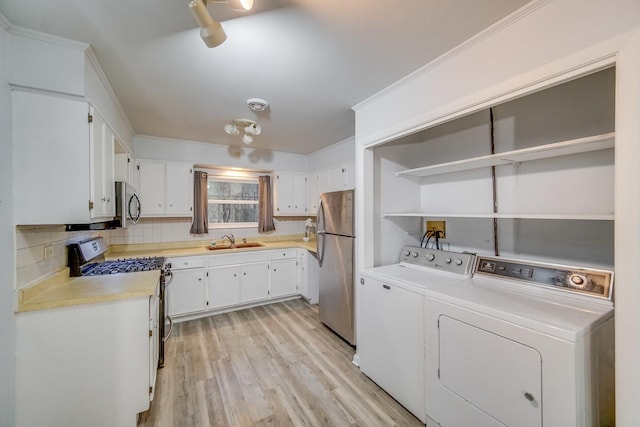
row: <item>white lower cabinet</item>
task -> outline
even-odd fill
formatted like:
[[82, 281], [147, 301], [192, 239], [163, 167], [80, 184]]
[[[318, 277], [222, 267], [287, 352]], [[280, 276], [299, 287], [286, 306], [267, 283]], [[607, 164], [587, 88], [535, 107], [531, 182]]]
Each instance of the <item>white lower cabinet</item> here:
[[317, 304], [319, 297], [319, 265], [316, 256], [312, 255], [309, 251], [301, 249], [299, 252], [298, 279], [299, 293], [312, 304]]
[[171, 264], [172, 277], [166, 289], [168, 309], [170, 316], [177, 316], [196, 312], [200, 312], [206, 309], [206, 272], [204, 268], [205, 262], [205, 257], [183, 257], [179, 258], [171, 258], [166, 261]]
[[358, 351], [360, 359], [360, 367], [363, 372], [423, 422], [426, 418], [424, 372], [425, 361], [424, 356], [424, 295], [395, 285], [364, 276], [359, 285], [359, 296]]
[[298, 250], [294, 248], [287, 248], [271, 251], [270, 256], [271, 263], [270, 268], [270, 279], [271, 283], [270, 298], [276, 298], [293, 295], [299, 293], [298, 280], [298, 261], [297, 263]]
[[252, 251], [227, 254], [213, 255], [208, 257], [207, 283], [208, 293], [207, 303], [210, 310], [230, 307], [267, 300], [269, 296], [269, 251]]
[[241, 265], [235, 265], [209, 268], [207, 272], [208, 286], [208, 308], [215, 309], [259, 301], [267, 299], [269, 291], [268, 270], [269, 266], [267, 262], [258, 262]]
[[99, 426], [135, 426], [137, 413], [148, 410], [154, 389], [157, 364], [157, 289], [155, 295], [94, 304], [90, 304], [20, 313], [16, 314], [16, 408], [15, 427], [44, 426], [83, 427], [88, 425]]
[[[167, 290], [169, 313], [179, 321], [209, 315], [216, 311], [231, 309], [249, 304], [266, 303], [274, 299], [289, 297], [300, 294], [300, 285], [301, 275], [297, 248], [285, 248], [276, 250], [265, 250], [220, 254], [198, 257], [177, 257], [166, 260], [171, 264], [172, 278]], [[303, 295], [313, 303], [317, 302], [317, 286], [315, 286], [315, 300]]]

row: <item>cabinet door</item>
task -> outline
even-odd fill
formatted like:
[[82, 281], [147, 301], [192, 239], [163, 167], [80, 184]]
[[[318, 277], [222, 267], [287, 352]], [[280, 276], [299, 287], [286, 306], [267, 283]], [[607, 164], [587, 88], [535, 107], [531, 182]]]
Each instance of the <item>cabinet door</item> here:
[[90, 139], [90, 166], [91, 174], [90, 178], [91, 186], [91, 194], [90, 199], [93, 204], [90, 214], [92, 219], [100, 218], [113, 217], [115, 210], [113, 195], [113, 164], [114, 136], [112, 131], [108, 127], [100, 115], [92, 108], [90, 108], [90, 113], [92, 117]]
[[170, 216], [191, 216], [192, 210], [193, 188], [193, 172], [192, 165], [188, 163], [176, 162], [166, 162], [166, 214]]
[[293, 295], [298, 292], [297, 280], [297, 263], [295, 258], [293, 259], [286, 259], [271, 262], [271, 289], [270, 294], [271, 298], [275, 298], [283, 296]]
[[301, 249], [299, 251], [297, 271], [297, 281], [299, 289], [299, 293], [308, 300], [309, 299], [308, 290], [307, 266], [308, 262], [308, 251]]
[[115, 192], [114, 169], [114, 154], [115, 136], [112, 130], [105, 124], [103, 144], [103, 192], [105, 199], [104, 212], [104, 216], [111, 218], [115, 215]]
[[307, 209], [306, 204], [306, 175], [286, 172], [278, 172], [276, 175], [276, 188], [274, 194], [275, 200], [274, 202], [276, 215], [304, 215]]
[[91, 218], [88, 202], [91, 198], [90, 146], [91, 130], [88, 118], [89, 108], [87, 102], [21, 91], [16, 89], [12, 91], [13, 165], [20, 165], [13, 168], [14, 182], [13, 200], [16, 224], [74, 224], [90, 222]]
[[360, 300], [358, 308], [359, 315], [358, 346], [361, 370], [405, 407], [424, 422], [425, 410], [424, 389], [424, 339], [423, 296], [389, 284], [369, 278], [364, 278], [364, 285], [360, 285]]
[[172, 272], [173, 277], [170, 284], [167, 288], [169, 313], [171, 316], [204, 311], [206, 307], [205, 280], [205, 273], [204, 269], [190, 269], [188, 270], [176, 270]]
[[318, 186], [318, 173], [313, 173], [308, 175], [307, 180], [307, 214], [312, 215], [318, 214], [317, 213], [319, 199]]
[[356, 179], [355, 170], [355, 163], [350, 163], [343, 166], [343, 175], [344, 189], [355, 189], [355, 183]]
[[292, 197], [293, 213], [303, 215], [307, 212], [306, 201], [306, 188], [307, 180], [306, 175], [293, 175], [292, 182]]
[[275, 198], [275, 215], [285, 215], [293, 213], [293, 196], [292, 192], [293, 184], [293, 176], [290, 174], [281, 172], [276, 175], [275, 185], [276, 187], [274, 192]]
[[140, 174], [139, 178], [140, 182], [139, 195], [141, 202], [141, 212], [142, 216], [164, 215], [165, 211], [165, 163], [161, 161], [144, 160], [140, 160]]
[[159, 312], [159, 288], [157, 288], [155, 294], [150, 298], [149, 329], [150, 332], [149, 337], [149, 378], [150, 400], [153, 400], [155, 389], [155, 385], [158, 367], [159, 357], [159, 321], [160, 317]]
[[248, 264], [241, 266], [241, 277], [240, 298], [242, 303], [264, 300], [268, 299], [269, 295], [269, 264], [265, 262], [266, 263], [260, 263]]
[[227, 266], [223, 267], [210, 268], [207, 275], [208, 283], [208, 305], [209, 309], [213, 309], [218, 308], [236, 305], [241, 302], [240, 295], [240, 290], [241, 272], [239, 266]]

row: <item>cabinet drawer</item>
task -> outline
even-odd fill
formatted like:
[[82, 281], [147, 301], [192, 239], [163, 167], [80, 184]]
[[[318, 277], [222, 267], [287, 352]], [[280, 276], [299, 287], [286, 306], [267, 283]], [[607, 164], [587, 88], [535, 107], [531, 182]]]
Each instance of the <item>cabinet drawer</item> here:
[[284, 248], [286, 249], [273, 250], [270, 254], [271, 260], [285, 259], [292, 258], [296, 258], [297, 256], [297, 248]]
[[204, 257], [178, 257], [174, 258], [168, 258], [166, 262], [171, 263], [171, 270], [179, 270], [197, 268], [203, 268], [205, 265], [205, 261]]
[[253, 252], [213, 255], [208, 257], [208, 266], [211, 267], [227, 265], [242, 264], [269, 261], [269, 251], [253, 251]]

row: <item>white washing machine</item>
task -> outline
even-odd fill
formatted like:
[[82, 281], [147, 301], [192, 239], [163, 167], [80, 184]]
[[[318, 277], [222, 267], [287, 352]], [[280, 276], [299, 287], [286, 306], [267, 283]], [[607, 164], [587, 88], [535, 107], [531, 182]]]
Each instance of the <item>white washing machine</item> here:
[[425, 331], [426, 337], [425, 370], [427, 427], [529, 427], [614, 426], [614, 313], [612, 299], [613, 272], [489, 257], [477, 257], [472, 278], [447, 284], [431, 283], [425, 290]]
[[433, 284], [444, 285], [470, 277], [474, 258], [472, 254], [438, 251], [408, 246], [401, 250], [400, 263], [367, 269], [362, 274], [358, 292], [358, 359], [361, 370], [388, 393], [423, 422], [426, 422], [424, 373], [425, 359], [425, 321], [424, 304], [425, 288]]

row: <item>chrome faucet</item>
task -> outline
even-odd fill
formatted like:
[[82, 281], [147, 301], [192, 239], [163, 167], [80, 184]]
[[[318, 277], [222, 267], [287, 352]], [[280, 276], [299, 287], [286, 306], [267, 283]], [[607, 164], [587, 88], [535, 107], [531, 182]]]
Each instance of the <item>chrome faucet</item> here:
[[231, 233], [230, 233], [222, 236], [222, 240], [227, 239], [230, 241], [230, 246], [234, 246], [235, 244], [235, 238], [233, 234]]

